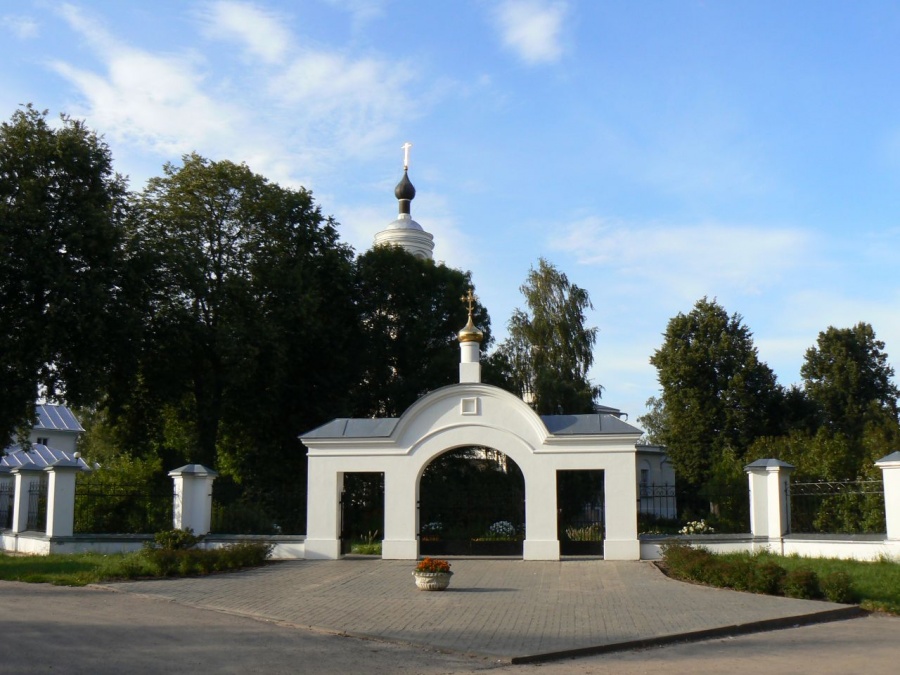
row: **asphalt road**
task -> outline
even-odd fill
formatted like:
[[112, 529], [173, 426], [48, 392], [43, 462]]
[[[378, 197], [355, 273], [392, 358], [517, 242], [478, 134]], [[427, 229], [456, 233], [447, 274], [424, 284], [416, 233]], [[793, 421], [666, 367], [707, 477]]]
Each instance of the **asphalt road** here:
[[185, 606], [170, 601], [96, 588], [66, 588], [0, 581], [0, 608], [3, 618], [0, 646], [0, 673], [179, 673], [467, 673], [491, 669], [499, 674], [616, 673], [766, 673], [896, 673], [900, 668], [900, 617], [877, 616], [701, 642], [532, 665], [507, 665], [485, 657], [474, 657], [394, 643], [317, 632], [295, 626]]

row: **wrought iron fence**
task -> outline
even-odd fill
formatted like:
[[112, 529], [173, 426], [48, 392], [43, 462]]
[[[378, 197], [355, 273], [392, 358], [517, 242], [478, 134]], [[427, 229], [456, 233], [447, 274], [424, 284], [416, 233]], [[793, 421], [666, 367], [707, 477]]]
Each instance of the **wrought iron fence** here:
[[677, 520], [678, 516], [676, 486], [672, 484], [654, 484], [640, 483], [638, 497], [638, 514], [665, 520]]
[[827, 481], [791, 483], [788, 489], [790, 508], [790, 531], [794, 533], [824, 533], [847, 534], [881, 533], [886, 531], [883, 480], [864, 480], [860, 481]]
[[95, 483], [78, 480], [76, 484], [74, 529], [75, 533], [110, 534], [145, 534], [171, 529], [173, 525], [173, 488], [171, 484], [118, 484]]
[[0, 529], [11, 529], [14, 511], [15, 485], [11, 480], [0, 484]]
[[306, 534], [306, 495], [293, 478], [283, 486], [268, 486], [265, 490], [250, 488], [236, 483], [228, 477], [220, 477], [213, 483], [212, 498], [211, 532], [218, 534]]
[[48, 481], [46, 476], [41, 476], [40, 478], [31, 480], [28, 493], [29, 497], [26, 530], [33, 531], [46, 531], [48, 485]]
[[640, 484], [638, 489], [637, 508], [640, 532], [678, 533], [681, 526], [691, 521], [704, 521], [712, 525], [718, 533], [732, 532], [737, 533], [750, 532], [749, 513], [749, 489], [740, 488], [730, 492], [719, 491], [714, 493], [708, 490], [691, 490], [675, 484]]

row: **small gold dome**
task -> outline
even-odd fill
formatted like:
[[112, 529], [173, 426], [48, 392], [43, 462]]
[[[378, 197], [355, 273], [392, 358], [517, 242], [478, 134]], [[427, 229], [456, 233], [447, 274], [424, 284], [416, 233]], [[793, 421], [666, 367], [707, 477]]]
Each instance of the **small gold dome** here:
[[469, 314], [468, 320], [466, 326], [458, 332], [458, 338], [460, 342], [481, 342], [484, 336], [482, 331], [477, 328], [474, 324], [471, 314]]

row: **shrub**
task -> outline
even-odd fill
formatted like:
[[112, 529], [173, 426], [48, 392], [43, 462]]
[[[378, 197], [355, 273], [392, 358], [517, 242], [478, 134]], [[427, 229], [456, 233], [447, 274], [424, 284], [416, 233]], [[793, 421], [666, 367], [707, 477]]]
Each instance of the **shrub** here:
[[184, 550], [191, 548], [197, 544], [201, 538], [193, 534], [191, 528], [185, 529], [175, 529], [158, 532], [154, 535], [154, 540], [156, 547], [167, 551]]
[[822, 593], [826, 599], [832, 602], [849, 604], [857, 602], [857, 596], [852, 587], [852, 579], [849, 574], [843, 571], [833, 571], [821, 577], [819, 583]]
[[785, 569], [779, 565], [773, 562], [756, 562], [755, 564], [751, 563], [752, 567], [752, 573], [747, 590], [757, 593], [773, 595], [776, 595], [782, 592], [782, 583], [787, 573]]
[[821, 593], [817, 574], [811, 569], [804, 567], [799, 567], [786, 573], [782, 582], [782, 590], [785, 596], [793, 598], [809, 599], [813, 599], [821, 597]]
[[671, 574], [677, 578], [703, 582], [709, 574], [709, 568], [715, 564], [714, 556], [707, 550], [702, 548], [694, 548], [688, 545], [680, 544], [668, 544], [663, 547], [663, 559]]

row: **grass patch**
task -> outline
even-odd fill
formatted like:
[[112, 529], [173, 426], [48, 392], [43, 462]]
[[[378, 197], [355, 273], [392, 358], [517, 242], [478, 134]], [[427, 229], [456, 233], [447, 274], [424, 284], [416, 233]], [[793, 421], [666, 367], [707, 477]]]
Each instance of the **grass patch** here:
[[784, 557], [766, 553], [747, 553], [713, 554], [706, 550], [681, 544], [673, 544], [665, 547], [663, 560], [667, 573], [676, 578], [717, 586], [790, 597], [818, 598], [845, 603], [859, 603], [864, 609], [887, 612], [900, 615], [900, 563], [888, 560], [869, 562], [823, 558]]
[[151, 548], [131, 553], [105, 555], [97, 553], [67, 554], [56, 554], [44, 556], [11, 556], [0, 553], [0, 580], [71, 586], [81, 586], [97, 582], [161, 577], [203, 575], [218, 571], [235, 570], [258, 566], [264, 563], [272, 550], [268, 545], [256, 543], [240, 543], [227, 547], [209, 550], [197, 549], [172, 549]]
[[382, 555], [382, 543], [380, 542], [369, 543], [363, 542], [351, 544], [351, 553], [356, 554], [378, 556]]

